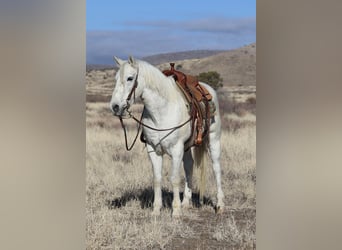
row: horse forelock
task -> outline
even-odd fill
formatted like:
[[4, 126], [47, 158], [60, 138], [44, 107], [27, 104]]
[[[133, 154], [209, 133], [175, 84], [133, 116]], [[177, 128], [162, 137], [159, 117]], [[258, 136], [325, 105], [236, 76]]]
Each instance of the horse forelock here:
[[124, 76], [125, 72], [126, 74], [127, 66], [131, 66], [130, 65], [128, 62], [124, 62], [120, 67], [115, 77], [115, 78], [117, 81], [119, 76], [120, 78], [120, 80], [123, 81], [125, 77]]

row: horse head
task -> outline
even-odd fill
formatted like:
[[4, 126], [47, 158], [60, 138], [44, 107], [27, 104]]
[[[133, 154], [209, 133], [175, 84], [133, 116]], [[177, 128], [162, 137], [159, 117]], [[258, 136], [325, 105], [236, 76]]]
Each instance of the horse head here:
[[138, 67], [137, 62], [134, 58], [130, 56], [127, 62], [119, 58], [113, 57], [119, 69], [116, 74], [115, 78], [116, 84], [115, 82], [115, 87], [113, 91], [112, 96], [110, 103], [110, 109], [112, 110], [113, 114], [117, 116], [121, 116], [125, 115], [130, 106], [135, 102], [135, 96], [140, 96], [142, 90], [138, 86]]

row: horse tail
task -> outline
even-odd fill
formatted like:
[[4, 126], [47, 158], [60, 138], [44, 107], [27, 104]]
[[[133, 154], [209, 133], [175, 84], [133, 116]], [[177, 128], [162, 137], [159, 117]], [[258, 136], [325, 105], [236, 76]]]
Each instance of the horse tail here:
[[196, 167], [200, 169], [200, 179], [199, 194], [200, 204], [203, 204], [203, 197], [205, 189], [206, 183], [206, 170], [207, 162], [206, 153], [207, 151], [205, 142], [204, 141], [201, 145], [194, 147], [194, 159]]

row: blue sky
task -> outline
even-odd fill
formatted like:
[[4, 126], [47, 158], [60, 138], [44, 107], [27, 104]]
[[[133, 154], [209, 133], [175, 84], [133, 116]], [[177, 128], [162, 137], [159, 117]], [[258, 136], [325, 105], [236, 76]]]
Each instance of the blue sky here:
[[239, 47], [256, 41], [256, 1], [248, 0], [241, 1], [235, 0], [212, 0], [208, 1], [192, 0], [173, 0], [169, 1], [147, 0], [143, 1], [133, 0], [110, 1], [106, 0], [87, 0], [87, 18], [86, 22], [87, 38], [87, 63], [112, 64], [113, 55], [125, 58], [129, 55], [140, 57], [162, 53], [202, 49], [230, 49]]

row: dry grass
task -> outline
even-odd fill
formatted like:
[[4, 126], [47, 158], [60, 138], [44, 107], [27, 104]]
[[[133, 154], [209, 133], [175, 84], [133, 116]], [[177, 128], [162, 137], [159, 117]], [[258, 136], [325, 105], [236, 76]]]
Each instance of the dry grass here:
[[[151, 186], [153, 182], [151, 165], [149, 161], [143, 144], [139, 142], [131, 152], [126, 152], [121, 128], [117, 119], [111, 115], [108, 109], [108, 103], [87, 103], [86, 109], [87, 115], [87, 126], [86, 137], [87, 142], [86, 165], [87, 176], [86, 197], [86, 229], [87, 249], [238, 249], [255, 249], [256, 164], [255, 115], [248, 112], [242, 116], [232, 113], [223, 114], [222, 155], [223, 189], [225, 193], [226, 211], [221, 215], [215, 215], [213, 207], [216, 194], [215, 179], [210, 165], [207, 175], [207, 186], [204, 205], [185, 211], [180, 220], [172, 220], [171, 211], [172, 189], [169, 181], [170, 173], [170, 161], [166, 156], [163, 171], [163, 207], [160, 217], [156, 218], [149, 216], [152, 210], [153, 194]], [[198, 169], [194, 174], [195, 180], [194, 201], [198, 196], [197, 189]], [[234, 129], [228, 128], [231, 121], [240, 124]], [[134, 125], [130, 124], [130, 136], [133, 137]], [[136, 113], [140, 110], [142, 106], [136, 106]]]

